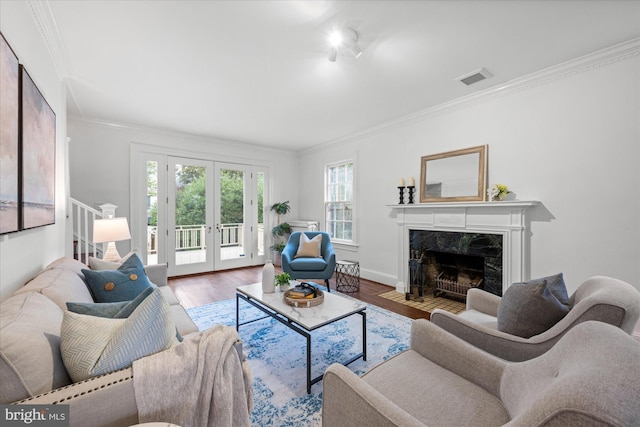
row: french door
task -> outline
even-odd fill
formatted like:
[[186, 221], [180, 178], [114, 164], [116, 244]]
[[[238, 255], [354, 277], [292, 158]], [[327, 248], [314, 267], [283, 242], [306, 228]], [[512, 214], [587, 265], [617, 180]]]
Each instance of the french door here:
[[167, 237], [168, 251], [168, 267], [171, 275], [182, 275], [212, 271], [213, 263], [214, 237], [212, 228], [213, 220], [213, 163], [209, 161], [172, 157], [168, 157], [167, 207], [168, 221]]
[[217, 235], [215, 247], [216, 265], [220, 268], [230, 268], [242, 266], [247, 264], [247, 251], [251, 256], [249, 240], [250, 234], [247, 229], [250, 218], [250, 213], [246, 204], [246, 196], [247, 188], [251, 186], [248, 180], [248, 166], [215, 163], [215, 192], [216, 196], [215, 207], [215, 227]]
[[264, 209], [266, 169], [262, 167], [139, 152], [139, 159], [134, 163], [140, 166], [135, 172], [136, 182], [132, 200], [132, 216], [134, 240], [140, 242], [139, 247], [147, 247], [142, 253], [146, 264], [167, 263], [170, 276], [183, 275], [261, 264], [265, 261]]

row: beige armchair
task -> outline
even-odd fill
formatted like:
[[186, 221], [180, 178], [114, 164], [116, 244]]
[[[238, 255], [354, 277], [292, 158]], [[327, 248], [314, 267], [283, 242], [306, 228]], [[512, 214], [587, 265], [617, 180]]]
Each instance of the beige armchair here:
[[596, 320], [615, 325], [631, 335], [640, 316], [640, 293], [628, 283], [610, 277], [596, 276], [585, 281], [570, 297], [571, 310], [563, 319], [544, 332], [529, 338], [524, 338], [499, 331], [497, 327], [497, 315], [501, 297], [476, 289], [471, 289], [467, 296], [467, 307], [465, 311], [456, 315], [446, 311], [437, 309], [431, 314], [431, 322], [483, 350], [509, 361], [524, 361], [541, 355], [559, 341], [564, 334], [577, 325], [588, 320]]
[[540, 357], [524, 362], [508, 362], [483, 351], [421, 318], [412, 324], [410, 349], [382, 363], [360, 378], [342, 365], [334, 364], [327, 369], [324, 379], [322, 423], [324, 427], [343, 426], [500, 426], [563, 426], [572, 425], [627, 426], [640, 425], [640, 346], [638, 342], [618, 328], [601, 322], [586, 322], [573, 328], [550, 350]]

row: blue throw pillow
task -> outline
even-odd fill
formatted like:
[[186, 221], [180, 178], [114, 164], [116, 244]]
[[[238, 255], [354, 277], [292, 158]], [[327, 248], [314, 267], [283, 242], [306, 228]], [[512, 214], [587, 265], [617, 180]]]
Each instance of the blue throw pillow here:
[[106, 270], [96, 271], [85, 269], [82, 270], [90, 290], [93, 295], [95, 302], [102, 303], [106, 303], [126, 301], [130, 301], [134, 299], [147, 288], [153, 287], [146, 275], [140, 259], [135, 253], [116, 270]]

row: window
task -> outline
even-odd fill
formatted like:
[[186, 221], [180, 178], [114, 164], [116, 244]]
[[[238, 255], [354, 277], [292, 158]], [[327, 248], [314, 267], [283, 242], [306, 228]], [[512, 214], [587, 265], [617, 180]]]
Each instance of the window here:
[[326, 185], [325, 194], [325, 217], [326, 229], [333, 240], [340, 242], [351, 243], [354, 241], [353, 205], [353, 177], [354, 163], [351, 161], [340, 163], [327, 166], [325, 172], [325, 181]]

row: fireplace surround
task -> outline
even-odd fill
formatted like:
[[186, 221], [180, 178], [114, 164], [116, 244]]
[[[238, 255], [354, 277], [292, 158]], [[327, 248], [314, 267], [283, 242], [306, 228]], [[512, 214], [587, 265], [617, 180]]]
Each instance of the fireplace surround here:
[[[397, 243], [398, 265], [396, 291], [405, 294], [410, 292], [411, 274], [410, 261], [417, 257], [415, 241], [421, 230], [440, 233], [424, 233], [426, 240], [444, 240], [446, 247], [431, 249], [437, 252], [457, 252], [450, 248], [459, 244], [455, 237], [457, 233], [462, 240], [490, 240], [489, 244], [476, 244], [472, 251], [457, 251], [464, 255], [484, 257], [482, 270], [484, 270], [483, 284], [490, 288], [486, 290], [501, 296], [511, 283], [525, 281], [530, 278], [530, 241], [529, 220], [526, 214], [528, 209], [539, 205], [538, 201], [502, 201], [500, 202], [464, 202], [430, 203], [403, 205], [388, 205], [394, 214], [398, 226]], [[496, 278], [493, 270], [499, 263], [501, 270], [500, 278]], [[501, 241], [500, 254], [496, 246], [497, 241]], [[483, 246], [489, 253], [480, 253]], [[412, 237], [415, 243], [412, 249]]]

